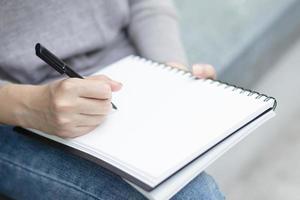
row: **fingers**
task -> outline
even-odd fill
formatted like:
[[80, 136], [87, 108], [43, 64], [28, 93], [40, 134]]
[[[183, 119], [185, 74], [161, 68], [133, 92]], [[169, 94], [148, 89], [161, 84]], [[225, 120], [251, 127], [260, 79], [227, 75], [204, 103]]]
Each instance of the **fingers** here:
[[97, 127], [105, 120], [105, 116], [99, 116], [89, 117], [78, 115], [68, 119], [66, 117], [65, 121], [69, 121], [70, 122], [63, 124], [65, 125], [59, 125], [55, 124], [48, 133], [56, 135], [63, 138], [71, 138], [79, 136], [87, 133], [91, 131]]
[[195, 64], [192, 66], [193, 70], [193, 74], [198, 77], [201, 78], [207, 78], [216, 79], [216, 72], [213, 66], [208, 64]]
[[65, 127], [59, 127], [58, 130], [53, 133], [54, 134], [60, 137], [65, 138], [72, 138], [80, 136], [90, 132], [96, 128], [105, 120], [105, 116], [103, 115], [85, 115], [79, 114], [75, 116], [74, 116], [72, 120], [72, 124], [64, 126]]
[[49, 115], [47, 117], [48, 128], [51, 130], [47, 131], [60, 137], [75, 137], [89, 132], [101, 123], [110, 112], [112, 108], [111, 101], [111, 94], [113, 90], [116, 90], [121, 87], [121, 84], [104, 76], [96, 76], [94, 77], [90, 77], [86, 79], [71, 78], [58, 81], [51, 84], [47, 87], [49, 94], [49, 102], [47, 105]]
[[107, 83], [103, 81], [89, 80], [85, 80], [79, 85], [78, 83], [78, 88], [77, 90], [80, 97], [88, 98], [92, 98], [102, 100], [110, 99], [112, 95], [112, 91], [111, 86]]
[[96, 126], [80, 126], [76, 127], [72, 130], [69, 130], [64, 132], [60, 135], [59, 136], [63, 138], [73, 138], [84, 135], [92, 131], [98, 127], [98, 125]]
[[72, 78], [68, 78], [70, 79], [65, 79], [57, 82], [53, 85], [55, 86], [51, 91], [53, 94], [53, 96], [61, 96], [65, 97], [68, 96], [72, 98], [77, 96], [82, 97], [100, 99], [110, 99], [112, 90], [110, 85], [107, 81], [103, 80], [92, 80], [86, 79]]
[[188, 69], [184, 64], [177, 62], [166, 62], [166, 65], [176, 68], [184, 70], [188, 70]]
[[111, 80], [108, 77], [100, 75], [99, 76], [89, 77], [87, 79], [81, 80], [80, 84], [78, 84], [78, 88], [79, 96], [82, 97], [99, 99], [103, 100], [111, 98], [111, 94], [113, 91], [117, 91], [121, 89], [122, 85], [121, 83]]
[[104, 115], [90, 115], [82, 114], [78, 114], [76, 117], [75, 122], [76, 120], [77, 127], [84, 127], [97, 126], [99, 125], [105, 120], [106, 116]]
[[[207, 78], [216, 79], [216, 72], [213, 66], [208, 64], [194, 64], [192, 67], [193, 75], [200, 78]], [[166, 62], [166, 64], [172, 67], [173, 67], [184, 70], [188, 70], [186, 66], [183, 64], [176, 62]]]
[[120, 90], [122, 86], [123, 85], [119, 82], [112, 80], [108, 77], [103, 75], [98, 75], [94, 76], [88, 77], [85, 79], [74, 79], [71, 81], [75, 82], [77, 89], [78, 92], [80, 97], [92, 98], [105, 100], [106, 99], [110, 99], [111, 97], [111, 92]]
[[122, 85], [120, 82], [115, 81], [104, 75], [94, 75], [96, 76], [92, 76], [85, 78], [88, 80], [104, 81], [106, 83], [110, 85], [112, 91], [117, 91], [121, 89]]
[[109, 100], [103, 100], [84, 98], [79, 98], [77, 102], [77, 106], [76, 108], [77, 112], [81, 114], [92, 115], [106, 115], [110, 113], [112, 108], [111, 101]]
[[92, 131], [98, 127], [98, 125], [96, 126], [81, 126], [77, 127], [77, 130], [76, 135], [77, 133], [76, 137], [79, 136], [83, 135]]

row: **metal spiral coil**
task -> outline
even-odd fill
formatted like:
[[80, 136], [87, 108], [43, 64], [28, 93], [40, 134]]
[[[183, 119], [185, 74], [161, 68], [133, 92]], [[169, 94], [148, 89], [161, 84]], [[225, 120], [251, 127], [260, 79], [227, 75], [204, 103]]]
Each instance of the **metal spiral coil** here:
[[[264, 98], [263, 102], [267, 102], [272, 99], [273, 101], [274, 99], [273, 110], [275, 110], [277, 106], [277, 101], [274, 97], [268, 96], [264, 94], [248, 89], [246, 89], [230, 83], [218, 80], [208, 79], [201, 79], [204, 82], [208, 82], [211, 84], [218, 84], [215, 86], [219, 87], [223, 85], [225, 86], [224, 89], [227, 89], [231, 87], [233, 88], [230, 90], [235, 91], [240, 90], [240, 92], [238, 93], [242, 94], [248, 92], [247, 96], [255, 96], [255, 99], [259, 99]], [[157, 62], [143, 58], [139, 56], [133, 55], [133, 58], [155, 66], [163, 67], [164, 69], [178, 73], [182, 72], [184, 76], [185, 75], [188, 74], [190, 77], [196, 80], [200, 80], [200, 79], [194, 76], [190, 71], [188, 71], [170, 66], [166, 65], [167, 64]]]

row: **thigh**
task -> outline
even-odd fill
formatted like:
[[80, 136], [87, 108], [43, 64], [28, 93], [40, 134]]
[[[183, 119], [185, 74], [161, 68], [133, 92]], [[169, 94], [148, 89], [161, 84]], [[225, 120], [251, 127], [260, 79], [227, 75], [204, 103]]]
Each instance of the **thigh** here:
[[99, 166], [91, 162], [71, 154], [62, 150], [40, 142], [32, 138], [22, 134], [15, 132], [11, 126], [0, 126], [0, 193], [15, 199], [102, 199], [117, 199], [130, 199], [134, 200], [139, 199], [146, 199], [118, 176]]
[[202, 173], [195, 178], [172, 198], [172, 200], [224, 200], [225, 198], [221, 192], [220, 191], [216, 183], [212, 177], [203, 171]]
[[[130, 199], [134, 200], [145, 199], [143, 196], [118, 176], [99, 166], [91, 162], [49, 145], [42, 143], [24, 135], [15, 132], [11, 126], [0, 126], [0, 193], [16, 199], [106, 199], [115, 200]], [[216, 200], [223, 199], [222, 195], [213, 179], [205, 173], [202, 173], [181, 190], [181, 191], [172, 198], [173, 200], [186, 199], [195, 199]]]

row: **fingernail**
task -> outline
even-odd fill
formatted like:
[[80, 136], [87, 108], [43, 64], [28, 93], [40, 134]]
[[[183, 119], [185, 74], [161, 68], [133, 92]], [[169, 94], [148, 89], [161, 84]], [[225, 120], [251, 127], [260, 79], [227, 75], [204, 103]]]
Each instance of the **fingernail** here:
[[115, 82], [121, 87], [124, 85], [120, 82]]
[[122, 83], [114, 80], [110, 81], [115, 85], [117, 85], [121, 86], [122, 84]]

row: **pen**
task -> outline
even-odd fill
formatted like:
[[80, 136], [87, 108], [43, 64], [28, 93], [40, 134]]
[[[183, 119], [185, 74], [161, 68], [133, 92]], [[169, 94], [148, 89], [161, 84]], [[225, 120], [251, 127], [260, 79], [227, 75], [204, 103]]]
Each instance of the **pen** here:
[[[37, 56], [52, 67], [61, 74], [65, 74], [72, 78], [77, 78], [84, 79], [83, 77], [74, 71], [65, 63], [60, 59], [39, 43], [37, 43], [35, 47], [36, 53]], [[116, 109], [118, 108], [111, 102], [113, 108]]]

